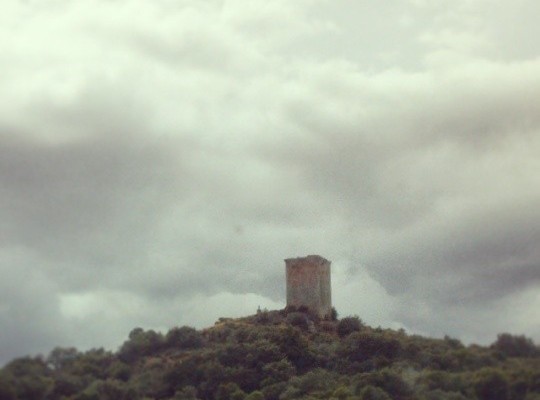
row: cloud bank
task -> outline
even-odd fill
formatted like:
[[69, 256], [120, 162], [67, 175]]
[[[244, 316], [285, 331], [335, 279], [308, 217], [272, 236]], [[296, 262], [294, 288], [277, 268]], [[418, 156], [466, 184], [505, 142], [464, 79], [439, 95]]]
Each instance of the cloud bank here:
[[524, 0], [517, 3], [457, 1], [451, 9], [435, 2], [412, 1], [368, 5], [337, 1], [174, 1], [61, 2], [9, 0], [3, 7], [0, 28], [2, 74], [0, 78], [0, 311], [0, 361], [65, 345], [117, 347], [135, 325], [163, 330], [175, 325], [209, 326], [218, 317], [251, 314], [259, 307], [284, 307], [284, 258], [318, 253], [332, 260], [334, 302], [341, 315], [357, 314], [368, 323], [437, 336], [448, 334], [470, 342], [491, 343], [498, 332], [509, 331], [540, 339], [540, 253], [536, 245], [540, 239], [540, 160], [540, 50], [536, 2]]

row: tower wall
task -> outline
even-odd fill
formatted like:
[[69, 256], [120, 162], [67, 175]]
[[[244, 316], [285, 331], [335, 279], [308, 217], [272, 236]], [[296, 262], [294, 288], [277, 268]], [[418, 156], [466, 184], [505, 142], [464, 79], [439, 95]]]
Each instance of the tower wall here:
[[331, 270], [330, 266], [331, 262], [320, 256], [315, 255], [311, 255], [306, 257], [293, 258], [285, 260], [286, 268], [287, 306], [292, 306], [296, 307], [305, 306], [312, 312], [316, 313], [322, 318], [330, 316], [332, 307], [331, 300], [331, 283], [330, 274]]

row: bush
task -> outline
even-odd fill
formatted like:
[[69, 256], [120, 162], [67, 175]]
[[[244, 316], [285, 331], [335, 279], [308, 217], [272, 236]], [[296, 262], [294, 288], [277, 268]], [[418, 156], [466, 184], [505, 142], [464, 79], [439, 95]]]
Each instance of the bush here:
[[314, 359], [310, 351], [308, 342], [298, 329], [295, 329], [289, 326], [284, 330], [278, 332], [272, 341], [278, 346], [280, 350], [295, 367], [299, 373], [303, 373], [312, 366]]
[[406, 398], [411, 394], [411, 390], [409, 386], [398, 373], [390, 369], [384, 369], [379, 371], [359, 374], [355, 376], [354, 381], [355, 393], [361, 395], [366, 387], [372, 386], [385, 390], [383, 391], [392, 397], [390, 398], [401, 399]]
[[457, 392], [461, 391], [465, 388], [465, 384], [462, 379], [460, 374], [455, 374], [444, 371], [434, 370], [436, 371], [428, 371], [418, 380], [430, 390], [440, 389], [446, 392]]
[[474, 390], [479, 400], [508, 400], [508, 383], [506, 377], [500, 370], [492, 368], [484, 368], [478, 372], [474, 378], [473, 386], [474, 384]]
[[129, 363], [134, 361], [139, 357], [154, 353], [162, 349], [164, 342], [163, 335], [152, 330], [145, 331], [141, 328], [135, 328], [130, 332], [128, 341], [124, 342], [119, 351], [118, 356], [120, 360]]
[[327, 321], [322, 321], [321, 323], [320, 321], [319, 327], [320, 331], [330, 333], [335, 333], [336, 331], [336, 326], [333, 322]]
[[362, 389], [359, 395], [360, 399], [363, 400], [392, 400], [391, 398], [383, 389], [369, 385]]
[[438, 389], [436, 389], [425, 394], [422, 399], [425, 400], [468, 400], [461, 393], [455, 392], [446, 392], [442, 390]]
[[264, 394], [260, 391], [254, 391], [252, 392], [246, 396], [245, 400], [265, 400]]
[[188, 385], [179, 390], [176, 391], [173, 400], [197, 400], [197, 391], [195, 387], [191, 386]]
[[225, 384], [220, 384], [214, 396], [216, 400], [241, 400], [245, 399], [246, 393], [235, 383], [230, 382]]
[[203, 338], [200, 332], [195, 329], [191, 327], [184, 326], [182, 327], [175, 327], [169, 330], [165, 338], [165, 343], [167, 347], [171, 347], [183, 349], [190, 349], [199, 348], [203, 346], [204, 342]]
[[278, 383], [262, 387], [262, 391], [266, 400], [279, 400], [282, 393], [286, 390], [287, 386], [287, 382], [282, 382]]
[[353, 362], [362, 362], [374, 357], [383, 357], [389, 360], [395, 359], [401, 353], [401, 343], [393, 337], [385, 334], [362, 332], [354, 332], [347, 337], [341, 344], [338, 350], [338, 355]]
[[508, 357], [533, 357], [537, 355], [538, 351], [532, 339], [528, 338], [523, 335], [519, 336], [515, 336], [507, 333], [503, 333], [498, 335], [497, 339], [490, 347]]
[[289, 314], [288, 313], [286, 320], [287, 323], [293, 326], [295, 326], [305, 331], [306, 330], [308, 329], [309, 321], [307, 317], [304, 313], [300, 312], [293, 312]]
[[0, 399], [5, 400], [16, 400], [15, 388], [12, 382], [8, 379], [7, 378], [0, 375]]
[[360, 319], [356, 316], [352, 316], [350, 317], [346, 317], [339, 321], [337, 328], [337, 332], [340, 337], [344, 337], [354, 332], [358, 331], [362, 328], [363, 324]]
[[529, 381], [529, 389], [534, 392], [540, 393], [540, 372], [536, 372], [531, 375]]
[[24, 357], [9, 362], [0, 372], [2, 372], [3, 391], [8, 399], [14, 394], [16, 399], [35, 400], [39, 400], [44, 398], [45, 394], [49, 389], [50, 381], [49, 376], [49, 371], [45, 362], [41, 357]]
[[293, 364], [289, 361], [285, 359], [280, 359], [282, 360], [278, 361], [267, 363], [261, 368], [265, 378], [261, 382], [262, 387], [271, 385], [277, 383], [282, 382], [286, 382], [296, 374], [296, 369]]
[[69, 367], [71, 366], [80, 354], [77, 349], [72, 347], [67, 348], [55, 347], [50, 353], [46, 360], [47, 364], [53, 368], [53, 369], [58, 370]]
[[[291, 400], [306, 397], [313, 392], [330, 394], [336, 390], [338, 385], [338, 375], [323, 369], [314, 369], [301, 376], [295, 377], [290, 380], [285, 390], [280, 397], [281, 400]], [[329, 396], [323, 398], [329, 398]]]

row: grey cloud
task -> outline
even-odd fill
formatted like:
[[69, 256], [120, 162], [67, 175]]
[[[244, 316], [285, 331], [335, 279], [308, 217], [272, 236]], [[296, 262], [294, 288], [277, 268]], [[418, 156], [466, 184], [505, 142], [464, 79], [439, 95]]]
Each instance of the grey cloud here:
[[0, 272], [4, 278], [0, 282], [0, 323], [2, 330], [0, 353], [0, 360], [6, 361], [13, 357], [41, 352], [48, 346], [54, 343], [61, 343], [69, 338], [65, 333], [62, 319], [57, 307], [56, 284], [41, 271], [31, 267], [43, 261], [28, 249], [22, 248], [0, 251]]
[[[537, 62], [517, 65], [487, 65], [480, 79], [480, 66], [472, 67], [469, 76], [457, 67], [457, 76], [450, 74], [437, 83], [438, 73], [427, 74], [419, 88], [403, 91], [402, 102], [394, 101], [396, 109], [388, 109], [388, 118], [396, 118], [391, 123], [382, 117], [367, 120], [364, 127], [360, 116], [357, 128], [338, 125], [344, 120], [338, 111], [325, 111], [346, 109], [348, 97], [338, 95], [330, 99], [319, 85], [320, 80], [305, 82], [313, 88], [311, 95], [318, 100], [312, 105], [308, 99], [296, 104], [290, 115], [300, 128], [312, 133], [309, 139], [285, 142], [273, 150], [261, 149], [259, 153], [273, 164], [284, 163], [293, 171], [293, 175], [314, 198], [321, 199], [337, 213], [349, 219], [363, 263], [393, 296], [404, 296], [413, 293], [418, 298], [434, 303], [476, 304], [511, 295], [538, 282], [537, 226], [539, 222], [535, 206], [538, 196], [531, 162], [534, 157], [525, 147], [537, 148], [538, 142], [533, 136], [540, 126], [533, 110], [538, 101], [525, 86], [535, 87]], [[409, 102], [406, 95], [411, 95], [417, 104]], [[384, 105], [384, 98], [374, 99]], [[466, 86], [469, 78], [475, 85]], [[332, 126], [332, 119], [340, 121]]]
[[[150, 3], [128, 0], [101, 8], [74, 6], [68, 12], [43, 6], [34, 15], [34, 24], [19, 27], [18, 36], [34, 56], [20, 54], [17, 46], [7, 46], [9, 78], [1, 77], [2, 102], [0, 148], [0, 267], [3, 273], [0, 320], [11, 327], [1, 341], [15, 350], [0, 354], [0, 360], [64, 343], [87, 346], [116, 345], [132, 326], [166, 327], [176, 323], [200, 323], [218, 302], [221, 309], [283, 303], [283, 258], [318, 253], [335, 261], [338, 278], [334, 290], [340, 302], [350, 293], [351, 303], [365, 307], [362, 296], [374, 294], [381, 305], [375, 320], [429, 334], [451, 334], [481, 341], [504, 327], [496, 311], [530, 335], [538, 335], [538, 320], [518, 321], [507, 309], [525, 303], [538, 284], [538, 232], [536, 155], [538, 148], [538, 59], [506, 61], [517, 55], [500, 46], [501, 58], [485, 46], [497, 19], [489, 17], [487, 32], [477, 33], [477, 7], [462, 1], [449, 13], [437, 7], [393, 1], [376, 8], [340, 3], [276, 2], [264, 7], [221, 2]], [[35, 42], [40, 30], [55, 45], [47, 52]], [[47, 16], [54, 11], [60, 31], [48, 30]], [[525, 46], [519, 57], [531, 54], [532, 46]], [[77, 343], [77, 330], [87, 332]]]
[[37, 144], [18, 140], [3, 139], [0, 167], [3, 203], [4, 245], [25, 246], [35, 250], [50, 263], [59, 263], [63, 268], [56, 273], [69, 276], [71, 270], [88, 269], [99, 270], [105, 268], [107, 263], [116, 263], [117, 258], [136, 257], [132, 252], [145, 251], [137, 246], [128, 251], [125, 246], [133, 246], [137, 241], [142, 244], [149, 241], [152, 227], [159, 218], [160, 213], [147, 213], [150, 205], [164, 211], [173, 201], [181, 201], [188, 191], [183, 181], [181, 163], [171, 157], [166, 149], [146, 144], [138, 138], [118, 138], [104, 136], [62, 145]]

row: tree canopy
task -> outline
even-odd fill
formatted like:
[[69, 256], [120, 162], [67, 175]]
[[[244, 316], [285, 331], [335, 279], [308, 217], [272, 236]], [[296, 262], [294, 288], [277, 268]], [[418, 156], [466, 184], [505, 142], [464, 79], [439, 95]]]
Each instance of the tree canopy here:
[[459, 340], [448, 337], [441, 339], [427, 338], [398, 331], [367, 326], [356, 316], [321, 321], [299, 310], [261, 311], [255, 315], [238, 319], [221, 319], [212, 327], [200, 331], [190, 327], [174, 327], [165, 333], [135, 327], [116, 353], [97, 348], [85, 352], [72, 348], [54, 348], [47, 357], [25, 357], [12, 360], [0, 370], [0, 400], [152, 400], [292, 400], [296, 399], [371, 400], [464, 400], [540, 400], [540, 351], [532, 340], [523, 336], [501, 333], [492, 345], [485, 347], [476, 345], [464, 346]]

